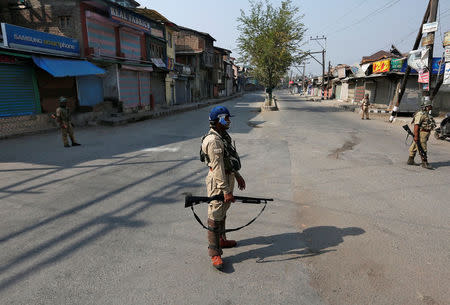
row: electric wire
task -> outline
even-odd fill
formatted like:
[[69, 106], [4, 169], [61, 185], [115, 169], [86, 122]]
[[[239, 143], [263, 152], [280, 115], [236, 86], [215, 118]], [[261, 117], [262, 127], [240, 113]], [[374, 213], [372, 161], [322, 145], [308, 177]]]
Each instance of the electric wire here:
[[396, 4], [402, 0], [391, 0], [393, 1], [389, 1], [379, 8], [369, 13], [369, 14], [353, 23], [349, 25], [339, 29], [333, 32], [328, 34], [334, 34], [340, 32], [358, 24], [366, 20], [367, 20], [377, 14], [383, 12]]

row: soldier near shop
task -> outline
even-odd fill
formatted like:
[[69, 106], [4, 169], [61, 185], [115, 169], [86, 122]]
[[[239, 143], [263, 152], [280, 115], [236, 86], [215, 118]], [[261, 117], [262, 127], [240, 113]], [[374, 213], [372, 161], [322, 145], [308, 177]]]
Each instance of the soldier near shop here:
[[424, 99], [421, 106], [421, 110], [415, 113], [413, 119], [412, 124], [414, 124], [414, 141], [411, 145], [409, 149], [409, 157], [407, 163], [409, 165], [416, 165], [414, 161], [415, 156], [418, 150], [418, 145], [420, 145], [425, 153], [425, 158], [422, 158], [422, 167], [429, 169], [433, 168], [430, 166], [426, 157], [427, 151], [427, 142], [429, 138], [431, 132], [436, 126], [435, 121], [431, 115], [432, 108], [432, 104], [428, 97], [424, 97]]
[[233, 195], [234, 184], [236, 179], [240, 190], [245, 190], [245, 180], [239, 173], [241, 166], [239, 156], [229, 134], [227, 132], [231, 123], [230, 119], [231, 115], [227, 108], [223, 106], [216, 106], [211, 111], [209, 116], [210, 128], [209, 133], [203, 137], [200, 153], [200, 160], [206, 163], [209, 169], [206, 179], [207, 195], [212, 196], [222, 194], [224, 195], [224, 201], [211, 201], [208, 206], [208, 253], [211, 258], [213, 267], [219, 269], [223, 269], [223, 262], [221, 258], [222, 253], [222, 248], [236, 247], [236, 241], [227, 239], [225, 233], [225, 225], [226, 215], [231, 203], [235, 201]]
[[365, 96], [361, 102], [361, 107], [362, 112], [361, 119], [363, 120], [365, 116], [367, 120], [371, 120], [369, 118], [369, 108], [370, 104], [369, 99], [369, 94], [365, 94]]
[[68, 140], [68, 135], [70, 138], [73, 146], [79, 146], [82, 144], [77, 143], [74, 136], [73, 125], [71, 121], [71, 113], [67, 106], [67, 100], [65, 97], [61, 96], [58, 101], [59, 101], [59, 106], [56, 110], [56, 115], [52, 116], [55, 118], [61, 129], [63, 142], [65, 147], [70, 147]]

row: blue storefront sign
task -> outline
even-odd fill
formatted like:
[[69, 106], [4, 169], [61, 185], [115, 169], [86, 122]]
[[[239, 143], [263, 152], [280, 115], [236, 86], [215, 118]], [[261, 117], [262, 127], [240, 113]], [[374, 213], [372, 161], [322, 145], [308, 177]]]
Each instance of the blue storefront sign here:
[[78, 40], [74, 39], [38, 31], [5, 23], [1, 23], [1, 25], [3, 36], [3, 42], [4, 46], [9, 48], [25, 50], [42, 52], [61, 55], [76, 56], [80, 56], [80, 49]]
[[[432, 68], [432, 75], [443, 74], [445, 69], [445, 64], [442, 58], [436, 57], [434, 59], [433, 57]], [[408, 65], [407, 64], [407, 60], [405, 60], [401, 69], [400, 72], [405, 72]], [[419, 73], [415, 70], [413, 69], [412, 68], [410, 73], [414, 74], [418, 74]], [[439, 72], [439, 68], [440, 66], [440, 70]]]

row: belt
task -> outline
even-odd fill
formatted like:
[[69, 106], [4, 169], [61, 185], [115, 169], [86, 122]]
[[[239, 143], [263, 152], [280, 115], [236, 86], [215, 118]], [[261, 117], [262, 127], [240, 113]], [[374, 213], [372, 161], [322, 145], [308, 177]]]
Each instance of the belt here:
[[[231, 171], [225, 170], [225, 174], [228, 175], [232, 173]], [[213, 170], [210, 166], [209, 169], [211, 173]]]

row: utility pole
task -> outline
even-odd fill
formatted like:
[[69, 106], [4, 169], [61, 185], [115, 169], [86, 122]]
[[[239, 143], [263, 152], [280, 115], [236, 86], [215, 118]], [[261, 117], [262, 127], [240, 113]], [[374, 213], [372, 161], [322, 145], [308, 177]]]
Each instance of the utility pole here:
[[[393, 103], [394, 105], [389, 121], [392, 122], [397, 114], [401, 100], [404, 94], [406, 87], [409, 75], [411, 71], [411, 68], [408, 64], [400, 86], [399, 91], [394, 94], [394, 98]], [[431, 14], [430, 14], [432, 5], [435, 11], [434, 16], [434, 20], [436, 20], [436, 16], [438, 3], [438, 0], [429, 0], [427, 8], [423, 18], [412, 50], [417, 50], [423, 35], [422, 32], [423, 24], [425, 24], [429, 18]], [[432, 60], [433, 59], [429, 60], [429, 65], [432, 64]], [[430, 84], [431, 82], [431, 70], [430, 72]], [[431, 92], [431, 88], [429, 88], [429, 92]], [[433, 55], [431, 52], [431, 59]], [[433, 41], [434, 44], [434, 38]]]
[[[427, 40], [429, 44], [425, 47], [427, 48], [429, 53], [428, 64], [429, 79], [428, 84], [428, 89], [423, 91], [422, 93], [424, 97], [428, 97], [429, 100], [430, 96], [430, 92], [432, 92], [431, 83], [432, 85], [432, 66], [433, 56], [434, 46], [435, 36], [435, 32], [432, 32], [427, 34]], [[439, 1], [440, 0], [430, 0], [430, 15], [427, 23], [431, 23], [436, 21], [437, 12]]]
[[327, 80], [327, 89], [328, 91], [327, 95], [328, 99], [330, 99], [329, 92], [330, 84], [331, 68], [331, 61], [329, 61], [328, 69]]
[[[322, 37], [320, 37], [316, 36], [316, 38], [310, 37], [310, 40], [314, 40], [315, 41], [322, 47], [322, 51], [320, 52], [313, 52], [316, 53], [322, 53], [322, 64], [321, 62], [322, 68], [322, 95], [321, 99], [324, 99], [323, 94], [325, 88], [324, 88], [325, 70], [325, 61], [326, 47], [325, 47], [318, 41], [323, 40], [325, 40], [325, 43], [327, 38], [326, 37], [322, 35]], [[312, 54], [314, 53], [309, 53], [309, 55]], [[315, 59], [314, 56], [313, 58]]]
[[303, 67], [302, 80], [302, 92], [304, 96], [305, 88], [305, 73], [306, 63], [303, 63]]

